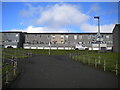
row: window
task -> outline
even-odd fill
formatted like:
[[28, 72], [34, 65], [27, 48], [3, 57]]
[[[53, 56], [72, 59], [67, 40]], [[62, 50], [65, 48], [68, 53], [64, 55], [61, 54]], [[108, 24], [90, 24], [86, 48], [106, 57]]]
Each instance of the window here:
[[107, 41], [107, 44], [112, 44], [112, 41]]
[[55, 39], [55, 36], [53, 34], [52, 38]]
[[54, 35], [51, 37], [56, 37]]
[[88, 39], [91, 39], [91, 35], [88, 35]]
[[78, 44], [82, 44], [82, 42], [78, 42]]
[[16, 34], [16, 38], [17, 37], [20, 35]]
[[61, 38], [64, 38], [63, 34], [62, 36], [61, 34]]
[[74, 35], [74, 39], [77, 39], [77, 35]]
[[62, 40], [61, 43], [64, 43]]
[[82, 35], [81, 36], [80, 34], [79, 39], [82, 39]]
[[8, 42], [12, 42], [12, 40], [8, 40]]
[[105, 36], [101, 35], [102, 38]]
[[87, 42], [90, 44], [91, 44], [91, 41]]
[[18, 40], [15, 41], [18, 42]]
[[109, 39], [109, 36], [107, 34], [106, 38]]
[[65, 38], [63, 37], [65, 36], [61, 35], [61, 39]]
[[82, 44], [85, 44], [85, 42], [82, 42]]
[[29, 44], [29, 41], [26, 41], [27, 44]]
[[66, 38], [68, 38], [68, 35], [66, 35]]
[[50, 35], [48, 35], [47, 37], [49, 40], [50, 36]]

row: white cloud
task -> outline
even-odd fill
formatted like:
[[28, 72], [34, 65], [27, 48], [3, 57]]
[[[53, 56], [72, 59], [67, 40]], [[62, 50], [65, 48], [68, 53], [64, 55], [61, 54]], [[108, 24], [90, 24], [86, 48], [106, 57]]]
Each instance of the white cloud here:
[[[52, 6], [48, 5], [45, 7], [41, 7], [40, 5], [36, 6], [32, 6], [32, 5], [28, 3], [29, 4], [24, 4], [28, 7], [27, 8], [21, 11], [20, 14], [22, 16], [26, 18], [27, 17], [33, 17], [31, 18], [32, 20], [32, 21], [38, 25], [45, 24], [43, 25], [54, 26], [65, 26], [70, 24], [73, 25], [80, 25], [80, 24], [89, 20], [89, 16], [81, 12], [78, 7], [74, 5], [65, 4], [61, 3], [63, 4], [56, 4]], [[37, 19], [35, 19], [36, 17], [37, 15]]]
[[71, 25], [79, 25], [84, 22], [88, 21], [89, 17], [89, 16], [81, 12], [77, 7], [70, 5], [66, 4], [62, 4], [62, 5], [57, 4], [47, 9], [42, 12], [40, 17], [37, 22], [38, 25], [45, 24], [52, 26], [65, 26], [70, 24]]
[[[37, 25], [41, 25], [44, 27], [35, 27], [32, 25], [33, 26], [29, 26], [24, 30], [23, 30], [24, 32], [33, 33], [43, 33], [50, 32], [48, 33], [52, 32], [50, 33], [58, 32], [65, 33], [63, 32], [68, 32], [68, 30], [64, 28], [68, 25], [73, 25], [78, 27], [84, 32], [97, 32], [97, 26], [95, 25], [91, 25], [89, 21], [90, 20], [90, 16], [81, 12], [80, 8], [74, 5], [71, 5], [62, 3], [60, 4], [56, 4], [52, 6], [48, 5], [45, 7], [41, 7], [40, 5], [38, 6], [33, 6], [30, 4], [25, 4], [28, 8], [27, 10], [23, 10], [21, 11], [21, 15], [24, 17], [34, 17], [29, 19], [31, 20], [26, 22], [30, 23], [30, 21], [34, 22], [36, 26]], [[101, 28], [101, 32], [105, 32], [107, 33], [112, 32], [114, 25], [115, 24], [109, 24], [107, 25], [102, 25]], [[94, 12], [100, 9], [101, 8], [97, 5], [99, 4], [96, 4], [92, 5], [90, 9], [89, 9], [87, 13], [90, 14], [88, 13]], [[77, 30], [73, 30], [70, 32], [74, 32]], [[37, 16], [36, 20], [35, 17], [35, 16]], [[20, 24], [22, 24], [21, 22]]]
[[27, 27], [28, 28], [21, 30], [17, 29], [13, 29], [9, 31], [20, 31], [30, 33], [65, 33], [69, 31], [64, 28], [58, 28], [44, 27], [38, 27], [31, 26]]
[[[96, 32], [94, 33], [98, 32], [98, 27], [94, 25], [86, 24], [82, 24], [80, 28], [82, 30], [85, 32]], [[111, 25], [101, 25], [100, 28], [100, 32], [105, 33], [112, 33], [113, 29], [115, 25], [113, 24], [109, 24]]]
[[114, 24], [109, 24], [111, 25], [105, 25], [101, 26], [101, 32], [108, 32], [112, 33], [113, 29], [115, 26]]
[[[66, 28], [62, 28], [48, 27], [38, 27], [31, 26], [27, 27], [27, 28], [23, 30], [19, 29], [13, 29], [8, 31], [20, 31], [30, 33], [68, 33], [68, 31]], [[88, 33], [94, 33], [98, 32], [98, 27], [94, 25], [86, 24], [81, 24], [80, 28], [83, 32]], [[113, 24], [109, 24], [111, 25], [104, 25], [100, 26], [100, 32], [103, 33], [112, 33], [113, 29], [115, 25]], [[76, 32], [74, 30], [72, 31], [71, 29], [69, 32]]]

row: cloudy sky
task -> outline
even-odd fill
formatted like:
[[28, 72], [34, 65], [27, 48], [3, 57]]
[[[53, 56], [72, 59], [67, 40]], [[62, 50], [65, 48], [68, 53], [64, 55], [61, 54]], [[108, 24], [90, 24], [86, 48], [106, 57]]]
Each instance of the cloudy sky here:
[[95, 17], [93, 16], [100, 16], [100, 28], [101, 32], [108, 32], [106, 33], [112, 32], [113, 29], [116, 23], [117, 25], [118, 21], [118, 3], [116, 2], [30, 2], [3, 2], [2, 5], [2, 31], [21, 31], [31, 33], [52, 33], [50, 32], [55, 33], [57, 32], [62, 33], [70, 32], [71, 33], [80, 33], [93, 32], [97, 32], [97, 28], [98, 20], [93, 18]]

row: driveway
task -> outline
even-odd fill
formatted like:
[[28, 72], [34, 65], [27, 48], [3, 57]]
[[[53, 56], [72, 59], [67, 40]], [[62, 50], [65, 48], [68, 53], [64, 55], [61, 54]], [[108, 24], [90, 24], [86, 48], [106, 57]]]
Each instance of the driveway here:
[[27, 64], [25, 60], [22, 60], [18, 63], [21, 63], [22, 67], [22, 73], [15, 81], [10, 87], [11, 88], [117, 88], [118, 86], [118, 78], [114, 75], [110, 73], [105, 72], [101, 70], [96, 69], [92, 67], [90, 67], [79, 62], [75, 62], [67, 56], [54, 56], [42, 55], [38, 55], [40, 56], [36, 56], [29, 58]]

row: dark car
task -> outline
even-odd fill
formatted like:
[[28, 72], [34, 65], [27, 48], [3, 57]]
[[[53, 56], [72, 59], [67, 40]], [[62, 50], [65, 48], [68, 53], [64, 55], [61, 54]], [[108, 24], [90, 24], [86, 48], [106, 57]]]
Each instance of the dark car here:
[[14, 48], [12, 46], [8, 46], [7, 48]]

